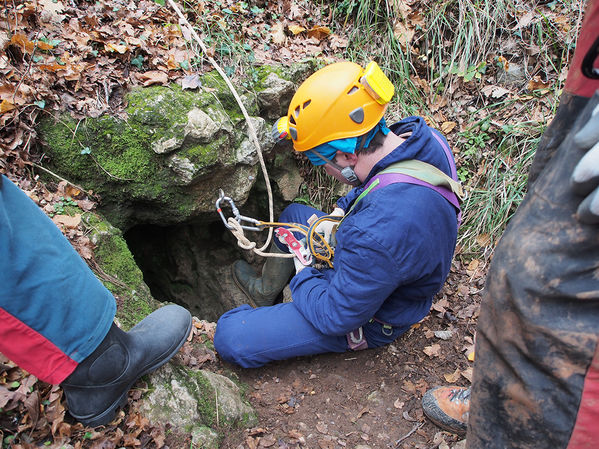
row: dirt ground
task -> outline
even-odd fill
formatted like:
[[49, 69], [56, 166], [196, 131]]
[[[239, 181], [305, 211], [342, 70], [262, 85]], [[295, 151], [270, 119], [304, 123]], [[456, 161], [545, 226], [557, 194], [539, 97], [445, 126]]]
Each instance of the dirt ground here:
[[205, 366], [216, 371], [223, 369], [235, 372], [248, 387], [247, 396], [259, 415], [258, 427], [230, 432], [222, 443], [221, 448], [249, 449], [265, 447], [280, 448], [319, 448], [323, 449], [366, 448], [458, 448], [463, 445], [458, 436], [442, 431], [424, 417], [420, 404], [423, 393], [433, 386], [446, 384], [469, 385], [472, 373], [472, 364], [467, 355], [473, 348], [473, 340], [485, 271], [484, 266], [463, 267], [455, 260], [450, 276], [443, 289], [437, 296], [430, 314], [392, 344], [382, 348], [339, 354], [327, 354], [272, 363], [259, 369], [243, 369], [217, 361], [215, 366]]

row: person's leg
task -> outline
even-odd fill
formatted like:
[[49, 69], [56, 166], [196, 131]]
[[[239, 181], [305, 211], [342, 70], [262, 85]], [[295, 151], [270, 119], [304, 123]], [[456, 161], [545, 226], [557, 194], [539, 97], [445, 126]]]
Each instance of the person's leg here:
[[[277, 297], [289, 280], [294, 271], [294, 264], [292, 258], [267, 257], [259, 276], [252, 266], [243, 260], [236, 261], [232, 267], [232, 275], [235, 282], [253, 306], [267, 306], [272, 305]], [[308, 206], [293, 203], [284, 210], [279, 218], [279, 222], [288, 223], [297, 223], [306, 225], [308, 218], [312, 215], [323, 216], [323, 212]], [[289, 253], [288, 248], [275, 237], [270, 247], [270, 252], [282, 254]], [[295, 232], [295, 238], [300, 239], [304, 237], [301, 233]]]
[[69, 413], [84, 424], [93, 426], [110, 423], [117, 408], [126, 402], [128, 390], [138, 378], [167, 362], [183, 344], [191, 329], [191, 315], [182, 307], [170, 305], [153, 312], [128, 332], [121, 331], [113, 322], [116, 309], [114, 297], [101, 283], [54, 224], [28, 197], [6, 178], [0, 178], [0, 352], [43, 381], [61, 385], [66, 397]]
[[[570, 174], [584, 153], [573, 143], [575, 132], [588, 120], [593, 106], [599, 103], [599, 93], [576, 119], [571, 117], [572, 128], [535, 182], [510, 223], [497, 247], [486, 282], [486, 295], [482, 305], [477, 329], [476, 350], [467, 441], [467, 448], [578, 448], [573, 438], [586, 438], [588, 442], [599, 437], [596, 406], [591, 405], [599, 400], [599, 371], [596, 357], [599, 335], [599, 234], [597, 225], [585, 225], [576, 220], [576, 211], [581, 198], [575, 195], [569, 185]], [[588, 427], [589, 418], [594, 424]]]
[[246, 305], [237, 308], [227, 312], [221, 316], [217, 323], [214, 339], [215, 348], [221, 357], [225, 360], [245, 368], [253, 368], [262, 366], [271, 361], [287, 359], [298, 356], [303, 356], [329, 352], [344, 352], [348, 350], [348, 346], [346, 336], [328, 336], [321, 333], [308, 323], [292, 302], [254, 309]]
[[58, 385], [76, 368], [77, 364], [91, 354], [110, 330], [116, 310], [116, 303], [111, 293], [102, 285], [52, 221], [19, 189], [5, 177], [0, 178], [0, 352], [40, 379]]

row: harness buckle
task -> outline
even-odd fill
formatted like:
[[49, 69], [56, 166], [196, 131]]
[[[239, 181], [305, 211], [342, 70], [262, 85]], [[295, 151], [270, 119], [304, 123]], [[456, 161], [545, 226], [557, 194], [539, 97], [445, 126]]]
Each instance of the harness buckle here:
[[349, 348], [354, 351], [363, 350], [368, 348], [368, 344], [364, 336], [362, 327], [360, 327], [352, 331], [347, 334], [346, 335], [347, 340]]

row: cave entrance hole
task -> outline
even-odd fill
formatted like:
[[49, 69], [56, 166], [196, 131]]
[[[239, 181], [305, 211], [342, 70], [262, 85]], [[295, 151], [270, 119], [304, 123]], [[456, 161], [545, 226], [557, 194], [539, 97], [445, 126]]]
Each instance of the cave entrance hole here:
[[137, 225], [125, 232], [124, 236], [137, 264], [143, 273], [144, 279], [154, 298], [162, 302], [172, 302], [185, 307], [195, 316], [202, 320], [216, 321], [221, 314], [247, 301], [231, 279], [230, 268], [234, 261], [244, 256], [235, 239], [222, 223], [222, 221], [199, 224], [180, 224], [171, 226]]

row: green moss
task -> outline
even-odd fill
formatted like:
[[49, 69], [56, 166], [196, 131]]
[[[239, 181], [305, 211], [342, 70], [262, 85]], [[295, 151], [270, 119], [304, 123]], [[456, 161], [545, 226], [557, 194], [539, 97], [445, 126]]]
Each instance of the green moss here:
[[129, 329], [157, 308], [158, 304], [151, 295], [147, 286], [143, 280], [143, 276], [134, 259], [120, 231], [112, 226], [98, 215], [91, 213], [86, 213], [83, 217], [84, 222], [90, 231], [91, 238], [96, 246], [94, 253], [95, 259], [101, 271], [98, 275], [106, 287], [119, 299], [118, 303], [117, 317], [125, 329]]
[[214, 390], [209, 382], [200, 371], [189, 371], [194, 378], [200, 388], [198, 392], [197, 401], [198, 412], [202, 418], [202, 422], [206, 425], [210, 427], [216, 424], [216, 403]]
[[[199, 108], [214, 117], [228, 117], [225, 128], [240, 129], [244, 126], [244, 118], [234, 97], [224, 81], [216, 71], [202, 75], [202, 85], [206, 88], [195, 91], [183, 90], [179, 85], [136, 88], [127, 94], [127, 119], [109, 116], [76, 121], [64, 114], [57, 120], [45, 115], [39, 126], [40, 136], [47, 144], [45, 151], [50, 161], [46, 167], [62, 177], [88, 190], [92, 190], [102, 198], [100, 205], [102, 212], [112, 224], [124, 230], [153, 216], [154, 210], [162, 210], [169, 223], [184, 222], [203, 208], [194, 199], [182, 193], [190, 189], [180, 185], [190, 180], [180, 180], [171, 167], [173, 154], [187, 159], [198, 168], [192, 183], [205, 173], [204, 169], [221, 161], [225, 164], [235, 163], [235, 147], [246, 137], [245, 133], [220, 131], [217, 138], [207, 144], [199, 144], [190, 138], [184, 139], [188, 112], [194, 108]], [[273, 71], [285, 78], [284, 69], [264, 67], [257, 69], [259, 84]], [[256, 98], [244, 102], [251, 116], [259, 113]], [[173, 141], [173, 148], [180, 144], [175, 153], [157, 154], [154, 149], [168, 150], [164, 144]], [[246, 91], [241, 93], [250, 97], [254, 92]]]
[[203, 168], [212, 165], [218, 161], [220, 151], [228, 140], [227, 135], [223, 135], [208, 144], [199, 144], [191, 147], [180, 153], [181, 156], [186, 157], [193, 163]]

